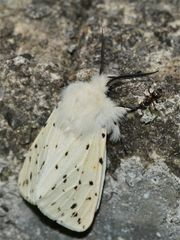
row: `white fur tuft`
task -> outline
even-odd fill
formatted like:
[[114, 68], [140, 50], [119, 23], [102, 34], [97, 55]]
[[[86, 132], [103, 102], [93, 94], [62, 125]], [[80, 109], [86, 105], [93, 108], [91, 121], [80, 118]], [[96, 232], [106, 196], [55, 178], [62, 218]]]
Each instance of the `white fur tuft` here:
[[108, 78], [104, 75], [96, 76], [92, 77], [91, 82], [80, 82], [80, 81], [70, 84], [67, 88], [63, 90], [62, 94], [62, 98], [59, 106], [58, 117], [59, 121], [58, 123], [60, 127], [62, 127], [68, 131], [70, 130], [76, 134], [86, 136], [102, 128], [106, 128], [108, 133], [112, 133], [111, 139], [115, 141], [119, 139], [120, 133], [118, 122], [127, 112], [125, 108], [119, 107], [112, 100], [106, 96]]

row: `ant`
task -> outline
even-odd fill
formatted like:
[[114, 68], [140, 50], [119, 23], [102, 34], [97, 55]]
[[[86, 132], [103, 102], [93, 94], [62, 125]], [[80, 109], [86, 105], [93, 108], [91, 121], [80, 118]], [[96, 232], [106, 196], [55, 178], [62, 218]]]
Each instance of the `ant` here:
[[145, 96], [144, 100], [135, 107], [133, 108], [131, 108], [130, 112], [134, 112], [138, 110], [138, 109], [145, 110], [152, 105], [153, 105], [155, 109], [155, 102], [157, 103], [160, 98], [161, 98], [162, 94], [162, 89], [160, 88], [158, 88], [152, 92], [151, 93], [150, 88], [148, 88], [148, 93], [150, 94], [146, 95]]

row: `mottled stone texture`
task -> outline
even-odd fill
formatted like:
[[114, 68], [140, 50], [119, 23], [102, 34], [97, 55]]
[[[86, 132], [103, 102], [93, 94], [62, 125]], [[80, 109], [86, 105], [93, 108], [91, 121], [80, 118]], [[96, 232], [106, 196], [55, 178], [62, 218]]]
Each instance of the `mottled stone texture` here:
[[[180, 120], [179, 116], [180, 90], [178, 85], [180, 69], [180, 19], [178, 14], [180, 10], [180, 0], [174, 0], [96, 0], [92, 1], [88, 0], [0, 0], [0, 240], [46, 240], [85, 239], [92, 240], [96, 239], [121, 240], [180, 240], [180, 157], [179, 134]], [[17, 176], [24, 159], [24, 155], [58, 101], [61, 89], [69, 83], [78, 79], [87, 80], [92, 73], [98, 71], [100, 56], [100, 43], [99, 39], [102, 24], [104, 28], [106, 45], [105, 57], [106, 73], [115, 74], [142, 71], [152, 71], [159, 69], [158, 73], [141, 81], [135, 80], [123, 81], [120, 87], [116, 88], [111, 92], [111, 96], [122, 106], [135, 106], [144, 99], [144, 95], [151, 86], [156, 90], [159, 86], [163, 91], [162, 97], [154, 110], [139, 111], [134, 114], [128, 115], [121, 124], [121, 129], [123, 136], [123, 143], [108, 143], [108, 162], [105, 185], [101, 206], [98, 212], [93, 225], [88, 232], [81, 234], [71, 232], [44, 217], [37, 210], [23, 201], [19, 194], [17, 183]]]

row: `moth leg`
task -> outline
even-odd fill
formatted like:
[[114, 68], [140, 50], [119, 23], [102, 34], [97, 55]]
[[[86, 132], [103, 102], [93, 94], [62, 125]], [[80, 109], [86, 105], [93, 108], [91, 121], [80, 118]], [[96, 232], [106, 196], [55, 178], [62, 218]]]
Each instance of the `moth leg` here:
[[120, 138], [120, 143], [121, 143], [124, 154], [127, 155], [128, 153], [128, 149], [125, 143], [124, 142], [123, 137]]
[[137, 111], [139, 108], [140, 110], [140, 105], [136, 105], [138, 106], [131, 106], [126, 108], [128, 108], [127, 113], [131, 113]]

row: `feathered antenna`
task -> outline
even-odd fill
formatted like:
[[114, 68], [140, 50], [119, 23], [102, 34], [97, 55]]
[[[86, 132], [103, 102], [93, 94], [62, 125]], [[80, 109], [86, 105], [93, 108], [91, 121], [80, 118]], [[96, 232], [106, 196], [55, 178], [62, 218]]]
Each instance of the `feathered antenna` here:
[[102, 27], [101, 38], [101, 51], [100, 64], [99, 75], [101, 75], [103, 73], [104, 69], [104, 38], [103, 29]]
[[116, 76], [108, 76], [109, 80], [110, 79], [107, 84], [109, 88], [110, 87], [111, 87], [115, 85], [121, 81], [119, 80], [125, 79], [140, 78], [154, 74], [158, 72], [158, 70], [155, 70], [157, 71], [144, 73], [140, 72], [131, 74], [127, 74]]
[[[110, 79], [107, 84], [109, 86], [107, 87], [111, 87], [117, 84], [118, 82], [119, 84], [119, 80], [126, 79], [139, 78], [154, 74], [158, 72], [158, 69], [157, 71], [145, 73], [139, 72], [131, 74], [127, 74], [116, 76], [108, 76], [109, 80]], [[103, 26], [102, 28], [101, 37], [100, 36], [101, 40], [101, 47], [100, 64], [99, 75], [101, 75], [104, 71], [104, 52], [105, 42], [103, 30]]]

